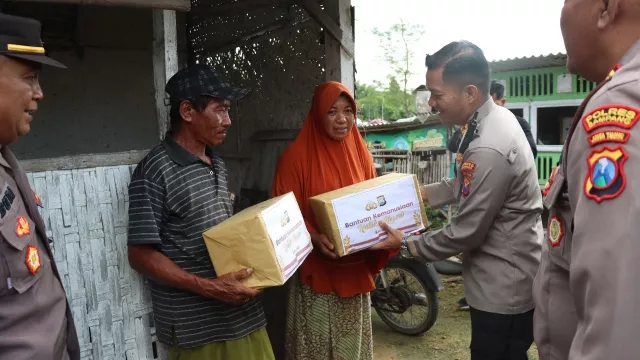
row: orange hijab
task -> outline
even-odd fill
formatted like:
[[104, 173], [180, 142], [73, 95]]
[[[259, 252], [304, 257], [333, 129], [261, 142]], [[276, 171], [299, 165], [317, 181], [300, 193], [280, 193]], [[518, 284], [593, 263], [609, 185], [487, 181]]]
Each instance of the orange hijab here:
[[[300, 132], [294, 141], [286, 148], [279, 161], [273, 184], [273, 196], [277, 196], [293, 191], [299, 204], [308, 229], [311, 233], [317, 233], [316, 221], [308, 200], [311, 197], [374, 178], [376, 174], [372, 158], [354, 122], [352, 129], [345, 139], [338, 141], [331, 139], [326, 132], [324, 125], [325, 117], [341, 94], [347, 96], [356, 114], [356, 104], [348, 89], [343, 84], [336, 82], [325, 82], [316, 88], [312, 101], [312, 105]], [[373, 278], [385, 265], [390, 255], [388, 251], [370, 251], [366, 250], [334, 260], [324, 257], [319, 251], [313, 250], [299, 270], [301, 284], [309, 286], [316, 293], [335, 293], [342, 297], [350, 297], [357, 294], [369, 292], [375, 288]]]

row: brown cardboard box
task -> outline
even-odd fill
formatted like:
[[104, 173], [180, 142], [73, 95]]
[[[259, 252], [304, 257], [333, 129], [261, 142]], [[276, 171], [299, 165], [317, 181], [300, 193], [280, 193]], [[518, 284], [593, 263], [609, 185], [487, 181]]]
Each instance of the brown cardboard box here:
[[338, 254], [342, 256], [368, 248], [383, 240], [387, 237], [386, 233], [381, 232], [378, 222], [385, 221], [392, 227], [407, 233], [418, 231], [429, 225], [416, 176], [412, 174], [391, 173], [383, 176], [310, 198], [310, 204], [321, 232], [330, 238], [336, 246]]
[[244, 282], [245, 286], [258, 289], [268, 287], [283, 285], [302, 263], [312, 250], [311, 240], [294, 194], [291, 192], [286, 194], [255, 205], [244, 210], [214, 227], [203, 234], [204, 239], [217, 274], [221, 275], [247, 268], [252, 268], [255, 272]]

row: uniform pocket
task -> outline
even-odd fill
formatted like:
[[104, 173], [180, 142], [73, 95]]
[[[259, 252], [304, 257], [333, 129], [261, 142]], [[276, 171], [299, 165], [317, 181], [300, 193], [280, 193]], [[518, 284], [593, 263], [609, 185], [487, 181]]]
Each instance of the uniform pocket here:
[[0, 227], [0, 232], [5, 244], [0, 244], [7, 269], [12, 286], [20, 293], [27, 291], [41, 276], [45, 268], [49, 266], [49, 259], [46, 253], [46, 250], [41, 247], [37, 239], [35, 223], [26, 215], [19, 211], [17, 216], [9, 218], [5, 218]]

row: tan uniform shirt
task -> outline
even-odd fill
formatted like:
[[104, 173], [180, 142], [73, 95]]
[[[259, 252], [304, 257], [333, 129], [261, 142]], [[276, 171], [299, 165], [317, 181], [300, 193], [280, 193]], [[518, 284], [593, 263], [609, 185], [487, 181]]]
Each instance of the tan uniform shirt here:
[[547, 195], [544, 199], [544, 204], [549, 210], [549, 217], [547, 233], [547, 238], [544, 245], [540, 268], [534, 282], [534, 299], [536, 307], [534, 314], [534, 338], [537, 345], [540, 360], [566, 360], [577, 324], [575, 309], [569, 290], [569, 268], [571, 256], [571, 249], [572, 231], [570, 226], [571, 222], [571, 211], [564, 185], [564, 170], [559, 167]]
[[75, 330], [66, 299], [45, 234], [44, 225], [37, 211], [35, 195], [29, 186], [25, 175], [8, 149], [3, 146], [0, 157], [0, 360], [56, 360], [79, 359], [79, 347]]
[[410, 253], [429, 262], [439, 260], [464, 252], [463, 272], [466, 298], [470, 306], [482, 311], [503, 314], [518, 314], [533, 310], [532, 283], [539, 265], [543, 232], [541, 220], [542, 202], [533, 155], [526, 138], [514, 116], [509, 110], [498, 106], [490, 99], [477, 112], [478, 125], [474, 137], [459, 164], [456, 179], [444, 179], [442, 183], [425, 186], [430, 206], [436, 208], [459, 201], [459, 210], [443, 229], [411, 238], [408, 242]]
[[[555, 316], [539, 317], [535, 328], [538, 336], [545, 331], [563, 333], [562, 344], [549, 344], [542, 342], [542, 346], [554, 346], [562, 351], [570, 347], [568, 360], [597, 360], [606, 359], [627, 360], [640, 358], [640, 311], [638, 307], [640, 300], [640, 226], [640, 202], [638, 198], [640, 187], [635, 185], [635, 175], [640, 172], [640, 47], [640, 39], [620, 61], [621, 68], [589, 98], [583, 112], [576, 117], [564, 150], [562, 169], [568, 196], [569, 210], [563, 220], [567, 235], [553, 240], [560, 245], [551, 248], [550, 253], [561, 249], [561, 256], [549, 257], [549, 268], [563, 268], [561, 272], [541, 272], [539, 283], [566, 283], [568, 275], [569, 286], [555, 287], [552, 293], [543, 291], [535, 296], [538, 302], [555, 307], [554, 313], [575, 313], [576, 324], [564, 321], [565, 317]], [[557, 357], [550, 356], [543, 359], [566, 359], [560, 351]], [[558, 204], [561, 195], [557, 195], [547, 202]], [[562, 187], [557, 180], [554, 187]], [[575, 335], [569, 340], [571, 331]]]

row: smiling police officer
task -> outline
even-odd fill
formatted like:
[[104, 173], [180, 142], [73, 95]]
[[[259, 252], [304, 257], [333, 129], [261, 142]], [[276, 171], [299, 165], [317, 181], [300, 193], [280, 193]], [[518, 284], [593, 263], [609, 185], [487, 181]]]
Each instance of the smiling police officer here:
[[468, 148], [458, 154], [456, 177], [423, 187], [426, 200], [435, 208], [457, 202], [460, 209], [442, 229], [403, 240], [402, 232], [391, 229], [384, 223], [381, 228], [390, 234], [387, 240], [371, 249], [397, 249], [404, 243], [404, 251], [421, 260], [430, 261], [441, 260], [464, 252], [463, 272], [466, 297], [470, 306], [472, 334], [470, 349], [472, 360], [525, 360], [533, 339], [533, 312], [532, 285], [539, 263], [543, 233], [541, 220], [542, 200], [533, 155], [524, 133], [512, 113], [507, 109], [496, 104], [489, 94], [490, 70], [482, 50], [472, 43], [462, 41], [449, 44], [427, 59], [427, 86], [432, 94], [429, 104], [439, 111], [443, 123], [462, 125], [462, 143], [470, 139]]
[[40, 37], [40, 23], [35, 20], [0, 14], [0, 240], [0, 360], [30, 360], [34, 359], [53, 360], [80, 359], [78, 340], [72, 317], [45, 232], [45, 226], [37, 208], [40, 204], [39, 199], [31, 189], [25, 173], [7, 146], [30, 131], [30, 123], [44, 95], [39, 83], [39, 70], [42, 64], [60, 67], [65, 66], [46, 56]]

